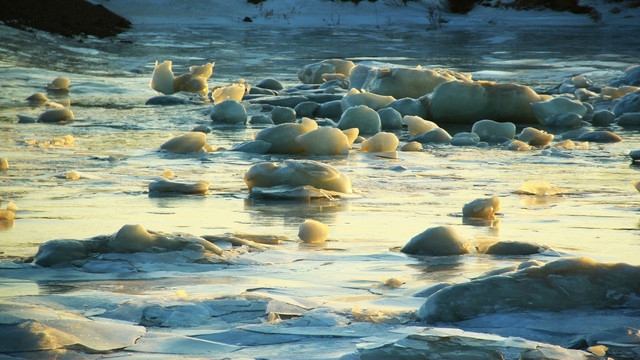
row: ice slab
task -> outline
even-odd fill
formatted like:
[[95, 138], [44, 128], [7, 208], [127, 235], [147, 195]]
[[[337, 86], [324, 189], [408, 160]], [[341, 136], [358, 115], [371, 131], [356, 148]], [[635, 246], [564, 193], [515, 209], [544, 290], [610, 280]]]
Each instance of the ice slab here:
[[217, 358], [228, 356], [228, 354], [238, 350], [240, 347], [207, 340], [161, 332], [148, 332], [133, 345], [126, 348], [126, 350], [135, 352], [184, 355], [198, 355], [213, 356]]

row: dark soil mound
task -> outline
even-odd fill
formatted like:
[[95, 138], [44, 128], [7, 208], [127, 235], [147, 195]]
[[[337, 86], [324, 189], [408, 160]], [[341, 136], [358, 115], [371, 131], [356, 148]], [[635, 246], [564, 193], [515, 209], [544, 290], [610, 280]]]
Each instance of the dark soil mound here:
[[86, 35], [92, 35], [102, 38], [116, 35], [130, 27], [131, 23], [127, 20], [117, 15], [100, 5], [95, 5], [83, 0], [0, 0], [0, 20], [9, 26], [21, 29], [27, 29], [32, 28], [60, 34], [65, 36]]

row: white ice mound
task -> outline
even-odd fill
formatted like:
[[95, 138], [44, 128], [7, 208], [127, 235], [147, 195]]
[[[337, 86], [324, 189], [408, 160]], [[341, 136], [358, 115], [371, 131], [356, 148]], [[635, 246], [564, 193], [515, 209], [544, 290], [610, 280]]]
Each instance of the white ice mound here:
[[341, 131], [347, 136], [348, 140], [348, 145], [351, 146], [359, 136], [359, 129], [357, 128], [352, 128], [350, 129], [346, 129]]
[[451, 135], [445, 130], [439, 127], [433, 129], [421, 134], [419, 134], [410, 138], [409, 141], [416, 141], [422, 143], [449, 143], [452, 139]]
[[4, 224], [0, 224], [0, 228], [10, 227], [13, 226], [13, 223], [16, 217], [16, 212], [18, 211], [18, 207], [12, 202], [9, 202], [9, 203], [6, 208], [7, 209], [0, 209], [0, 222], [4, 222]]
[[136, 252], [143, 251], [151, 247], [160, 237], [153, 235], [140, 225], [125, 225], [115, 234], [111, 236], [108, 242], [108, 246], [118, 252]]
[[318, 189], [333, 191], [346, 194], [352, 193], [351, 183], [349, 178], [332, 166], [318, 162], [309, 160], [288, 160], [281, 164], [269, 162], [260, 163], [252, 166], [244, 175], [244, 180], [251, 192], [256, 188], [266, 188], [284, 185], [295, 187], [308, 185]]
[[303, 241], [309, 243], [318, 243], [323, 242], [327, 239], [330, 230], [329, 226], [318, 221], [310, 219], [306, 219], [299, 227], [298, 237]]
[[407, 126], [411, 136], [418, 135], [429, 131], [433, 129], [438, 128], [437, 124], [431, 121], [425, 120], [419, 116], [411, 115], [407, 115], [402, 118], [402, 123]]
[[507, 150], [516, 151], [527, 151], [531, 150], [531, 146], [524, 142], [519, 140], [513, 140], [504, 144], [503, 148]]
[[450, 123], [472, 124], [477, 121], [484, 119], [490, 119], [501, 122], [530, 123], [537, 121], [531, 108], [531, 104], [542, 100], [531, 88], [522, 85], [505, 83], [501, 84], [493, 82], [481, 81], [473, 82], [451, 81], [440, 85], [432, 92], [429, 104], [429, 110], [432, 120], [439, 124]]
[[165, 94], [170, 94], [174, 93], [174, 75], [171, 68], [172, 66], [172, 61], [167, 60], [160, 64], [156, 61], [151, 81], [149, 85], [152, 89], [161, 93]]
[[234, 100], [238, 102], [241, 102], [244, 96], [248, 91], [247, 85], [244, 79], [239, 79], [232, 84], [228, 86], [222, 87], [218, 87], [213, 90], [211, 94], [214, 104], [220, 103], [226, 100]]
[[481, 141], [491, 141], [507, 139], [514, 139], [516, 131], [516, 127], [514, 123], [510, 122], [498, 122], [491, 120], [486, 119], [475, 122], [472, 127], [472, 132], [478, 135]]
[[72, 111], [68, 109], [51, 109], [53, 110], [48, 110], [39, 115], [36, 122], [45, 123], [65, 123], [71, 120], [74, 120], [74, 115]]
[[364, 141], [361, 146], [361, 150], [363, 153], [374, 152], [391, 152], [396, 151], [397, 147], [399, 143], [399, 140], [395, 134], [386, 132], [380, 132], [372, 137]]
[[341, 102], [342, 112], [346, 111], [348, 108], [360, 105], [365, 105], [374, 110], [379, 110], [383, 108], [388, 104], [394, 101], [396, 99], [390, 96], [384, 96], [372, 93], [367, 93], [365, 92], [361, 93], [356, 91], [352, 89], [346, 96], [342, 98]]
[[531, 255], [541, 253], [550, 249], [548, 247], [532, 243], [516, 241], [499, 241], [488, 246], [483, 252], [484, 254], [493, 255], [503, 255], [507, 256], [526, 255]]
[[612, 110], [616, 116], [616, 117], [620, 116], [625, 113], [636, 112], [640, 112], [640, 91], [635, 91], [625, 95], [619, 99], [619, 101], [615, 103]]
[[522, 131], [518, 136], [518, 140], [522, 141], [526, 143], [531, 146], [542, 147], [546, 146], [554, 139], [554, 135], [546, 133], [545, 131], [541, 130], [531, 127], [525, 127]]
[[369, 71], [367, 78], [365, 81], [366, 90], [373, 93], [392, 96], [398, 99], [407, 97], [412, 98], [418, 98], [433, 91], [439, 85], [445, 82], [456, 81], [471, 82], [471, 74], [460, 73], [445, 69], [425, 69], [418, 67], [416, 68], [382, 68]]
[[215, 63], [207, 63], [203, 65], [190, 67], [190, 73], [185, 74], [175, 77], [172, 70], [172, 61], [167, 60], [160, 64], [156, 61], [151, 81], [149, 85], [152, 89], [157, 91], [166, 95], [181, 91], [208, 94], [208, 87], [207, 80], [212, 74]]
[[403, 253], [419, 255], [445, 256], [469, 254], [466, 246], [467, 240], [451, 226], [439, 226], [430, 228], [412, 238], [401, 250]]
[[60, 90], [64, 91], [68, 90], [68, 89], [70, 85], [70, 80], [66, 77], [56, 77], [51, 83], [47, 84], [47, 89], [53, 91], [60, 91]]
[[207, 137], [205, 133], [199, 132], [192, 132], [186, 134], [175, 137], [162, 144], [160, 147], [161, 150], [165, 150], [174, 153], [179, 154], [200, 153], [206, 142]]
[[531, 104], [532, 111], [539, 123], [543, 125], [552, 125], [556, 122], [556, 118], [567, 113], [574, 113], [582, 117], [587, 113], [587, 109], [583, 104], [578, 101], [574, 101], [564, 97], [557, 97], [552, 99]]
[[472, 200], [473, 201], [464, 205], [462, 210], [463, 214], [463, 217], [469, 217], [474, 218], [485, 219], [490, 220], [495, 218], [495, 213], [500, 210], [500, 198], [493, 196], [495, 197]]
[[255, 140], [265, 141], [271, 145], [268, 151], [269, 153], [292, 154], [301, 154], [305, 152], [305, 148], [296, 141], [297, 137], [312, 131], [318, 129], [318, 125], [314, 120], [307, 118], [303, 118], [300, 123], [286, 123], [273, 126], [262, 130], [255, 135]]
[[247, 113], [245, 107], [236, 100], [234, 99], [228, 99], [214, 105], [210, 113], [210, 117], [214, 123], [223, 124], [245, 124], [247, 121]]
[[339, 129], [343, 130], [353, 128], [358, 128], [360, 134], [375, 134], [381, 130], [381, 121], [377, 112], [365, 105], [360, 105], [358, 106], [350, 107], [343, 113], [337, 125]]
[[330, 74], [335, 73], [342, 74], [347, 77], [349, 76], [351, 69], [355, 66], [352, 61], [337, 59], [329, 59], [319, 62], [306, 65], [296, 73], [298, 77], [304, 84], [319, 84], [323, 82], [322, 76], [325, 74]]
[[470, 132], [462, 132], [460, 133], [456, 133], [450, 141], [451, 145], [458, 146], [476, 146], [480, 141], [480, 137], [476, 133]]
[[418, 312], [418, 317], [428, 322], [455, 322], [497, 312], [534, 311], [558, 311], [577, 308], [613, 308], [624, 307], [626, 303], [640, 295], [640, 267], [626, 264], [604, 264], [588, 258], [569, 258], [554, 261], [542, 266], [533, 266], [512, 273], [487, 277], [447, 287], [429, 296]]
[[205, 180], [200, 180], [194, 183], [188, 183], [173, 181], [165, 179], [159, 179], [149, 183], [148, 188], [150, 195], [157, 194], [175, 193], [197, 195], [206, 194], [210, 186], [210, 182]]
[[35, 256], [35, 263], [42, 266], [48, 267], [61, 264], [68, 264], [77, 260], [85, 260], [99, 254], [111, 253], [160, 252], [189, 250], [197, 252], [202, 258], [212, 254], [222, 255], [223, 251], [215, 245], [199, 237], [182, 234], [167, 234], [158, 232], [148, 231], [140, 225], [125, 225], [115, 234], [108, 236], [98, 236], [85, 240], [54, 240], [43, 243], [39, 248]]
[[322, 156], [331, 155], [347, 155], [349, 151], [349, 139], [345, 133], [337, 128], [323, 127], [302, 135], [297, 136], [295, 139], [296, 143], [303, 147], [307, 154]]

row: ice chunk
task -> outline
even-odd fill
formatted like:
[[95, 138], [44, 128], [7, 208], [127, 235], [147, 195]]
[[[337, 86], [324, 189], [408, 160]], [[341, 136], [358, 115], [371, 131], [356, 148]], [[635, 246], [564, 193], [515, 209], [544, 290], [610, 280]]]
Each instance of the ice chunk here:
[[306, 153], [314, 155], [347, 155], [349, 151], [349, 137], [339, 129], [327, 127], [323, 127], [302, 135], [300, 135], [295, 138], [296, 143], [303, 147]]
[[619, 87], [614, 87], [606, 86], [601, 89], [601, 95], [610, 97], [613, 99], [617, 99], [622, 97], [628, 94], [636, 91], [640, 89], [640, 87], [624, 85]]
[[322, 77], [324, 74], [333, 73], [337, 73], [349, 76], [351, 69], [355, 66], [353, 62], [348, 60], [334, 59], [329, 59], [316, 63], [308, 64], [298, 71], [297, 74], [298, 78], [305, 84], [319, 84], [323, 82]]
[[181, 91], [197, 93], [207, 94], [209, 90], [207, 82], [207, 78], [191, 74], [185, 74], [175, 77], [173, 87], [174, 92], [179, 92]]
[[118, 252], [132, 252], [143, 251], [151, 247], [158, 238], [145, 230], [140, 224], [136, 225], [125, 225], [115, 234], [110, 238], [108, 244], [110, 248]]
[[553, 261], [541, 267], [532, 266], [507, 275], [492, 276], [450, 286], [439, 291], [430, 296], [418, 311], [418, 317], [429, 322], [445, 321], [450, 322], [473, 318], [485, 314], [500, 312], [527, 311], [556, 311], [581, 307], [602, 308], [614, 308], [622, 306], [640, 292], [640, 282], [634, 280], [640, 276], [640, 267], [626, 264], [603, 264], [587, 258], [570, 258]]
[[306, 219], [299, 227], [298, 237], [303, 241], [309, 243], [315, 243], [324, 242], [328, 237], [330, 227], [318, 221], [311, 219]]
[[88, 352], [107, 352], [112, 350], [121, 349], [134, 344], [137, 339], [145, 333], [144, 327], [107, 322], [75, 319], [71, 320], [63, 319], [34, 321], [30, 320], [16, 325], [2, 326], [3, 335], [0, 339], [0, 353], [44, 350], [68, 348], [72, 346], [76, 348], [80, 347], [89, 350]]
[[450, 143], [452, 138], [450, 134], [445, 130], [441, 128], [437, 127], [436, 128], [415, 136], [411, 137], [408, 141], [416, 141], [422, 143]]
[[554, 139], [554, 135], [546, 133], [547, 132], [531, 127], [525, 127], [522, 131], [518, 136], [518, 140], [526, 143], [531, 146], [542, 147], [546, 146]]
[[149, 183], [148, 188], [150, 194], [155, 193], [172, 193], [193, 194], [197, 195], [202, 194], [206, 194], [210, 186], [210, 182], [205, 180], [200, 180], [194, 183], [188, 183], [171, 181], [163, 178], [164, 179], [159, 179]]
[[266, 141], [259, 140], [252, 141], [241, 143], [234, 145], [229, 151], [234, 151], [250, 153], [263, 154], [267, 153], [271, 148], [272, 144]]
[[143, 353], [150, 353], [169, 354], [191, 356], [206, 356], [218, 358], [225, 357], [224, 355], [238, 350], [241, 347], [201, 339], [168, 333], [156, 332], [148, 332], [143, 336], [137, 340], [135, 344], [126, 348], [127, 351]]
[[247, 115], [245, 107], [239, 103], [239, 100], [233, 99], [228, 99], [215, 104], [212, 109], [210, 113], [210, 117], [214, 123], [227, 124], [245, 124], [247, 121]]
[[41, 106], [46, 104], [49, 100], [44, 93], [37, 92], [27, 97], [26, 100], [31, 106]]
[[571, 79], [571, 83], [577, 88], [587, 88], [593, 86], [593, 82], [588, 79], [585, 75], [581, 74], [582, 75], [577, 75], [572, 77]]
[[398, 111], [402, 116], [411, 115], [419, 116], [425, 119], [428, 115], [426, 110], [422, 103], [418, 100], [410, 98], [401, 98], [390, 103], [385, 106], [385, 108], [392, 108]]
[[423, 147], [421, 143], [416, 141], [412, 141], [402, 146], [401, 150], [404, 151], [419, 151], [423, 149]]
[[390, 96], [385, 96], [372, 93], [359, 93], [354, 91], [356, 90], [351, 90], [353, 93], [346, 95], [341, 101], [342, 111], [344, 112], [349, 108], [361, 105], [365, 105], [370, 108], [376, 110], [380, 110], [390, 103], [396, 100]]
[[575, 149], [588, 150], [589, 148], [589, 143], [587, 142], [577, 142], [577, 143], [569, 139], [562, 141], [553, 145], [554, 147], [566, 149]]
[[622, 141], [622, 138], [618, 135], [612, 132], [608, 131], [592, 131], [581, 134], [583, 135], [578, 136], [577, 140], [582, 141], [602, 143], [613, 143]]
[[418, 98], [433, 91], [436, 87], [442, 83], [455, 80], [467, 82], [471, 81], [471, 75], [452, 71], [445, 69], [426, 69], [419, 67], [414, 68], [380, 68], [369, 71], [365, 82], [367, 90], [376, 94], [389, 95], [393, 96], [398, 99], [403, 98]]
[[68, 109], [51, 109], [53, 110], [48, 110], [39, 115], [36, 122], [45, 123], [65, 123], [71, 120], [74, 120], [74, 115], [72, 111]]
[[274, 124], [289, 123], [294, 123], [296, 119], [296, 111], [288, 107], [278, 106], [271, 111], [271, 119]]
[[579, 102], [563, 97], [557, 97], [552, 99], [531, 104], [531, 107], [534, 114], [539, 123], [544, 125], [548, 125], [550, 120], [556, 116], [568, 113], [574, 113], [582, 117], [587, 113], [587, 108]]
[[105, 247], [108, 240], [106, 236], [83, 241], [71, 240], [54, 240], [48, 241], [40, 245], [35, 256], [35, 263], [42, 266], [48, 267], [64, 263], [68, 263], [74, 260], [86, 259], [92, 253], [98, 253]]
[[562, 194], [564, 190], [558, 187], [553, 186], [548, 182], [525, 182], [515, 193], [521, 194], [541, 196], [550, 196]]
[[504, 144], [503, 147], [508, 150], [515, 151], [529, 151], [531, 150], [531, 146], [524, 142], [519, 140], [513, 140]]
[[317, 123], [311, 119], [307, 118], [303, 118], [300, 123], [286, 123], [269, 127], [258, 132], [255, 137], [255, 140], [261, 140], [271, 144], [271, 145], [268, 151], [271, 153], [300, 154], [306, 150], [295, 140], [299, 136], [308, 133], [319, 128], [318, 127]]
[[347, 136], [348, 140], [348, 145], [351, 146], [355, 141], [358, 137], [359, 133], [359, 129], [357, 128], [352, 128], [350, 129], [346, 129], [341, 131]]
[[557, 346], [553, 347], [541, 347], [525, 351], [520, 355], [519, 360], [600, 360], [601, 357], [587, 352], [576, 350], [570, 350]]
[[399, 141], [396, 135], [392, 133], [384, 132], [380, 132], [372, 137], [364, 141], [361, 146], [361, 150], [363, 153], [374, 152], [391, 152], [396, 151]]
[[210, 62], [212, 63], [207, 63], [203, 65], [194, 65], [189, 68], [191, 75], [203, 77], [205, 79], [206, 79], [210, 78], [213, 72], [213, 68], [215, 64], [214, 62]]
[[489, 142], [498, 140], [499, 141], [505, 139], [512, 139], [515, 137], [516, 127], [512, 122], [498, 122], [491, 120], [485, 120], [487, 119], [475, 122], [472, 127], [472, 132], [477, 134], [480, 138], [481, 141], [489, 141]]
[[384, 108], [377, 111], [380, 117], [381, 121], [381, 128], [384, 130], [398, 130], [402, 129], [402, 115], [396, 110], [392, 108]]
[[471, 202], [464, 205], [462, 211], [464, 217], [468, 217], [484, 219], [490, 220], [495, 218], [495, 213], [500, 210], [500, 199], [497, 197], [491, 197], [493, 198], [476, 199]]
[[172, 66], [172, 61], [167, 60], [160, 64], [156, 61], [151, 81], [149, 85], [152, 89], [157, 91], [166, 95], [174, 93], [174, 75], [171, 68]]
[[338, 124], [338, 128], [342, 130], [353, 128], [358, 128], [360, 134], [375, 134], [381, 130], [381, 121], [377, 112], [365, 105], [358, 105], [347, 109], [342, 115]]
[[0, 210], [0, 220], [7, 221], [13, 221], [16, 217], [16, 212], [18, 211], [18, 207], [12, 202], [9, 202], [7, 205], [6, 210]]
[[476, 133], [472, 132], [462, 132], [460, 133], [456, 133], [450, 141], [451, 145], [458, 146], [473, 146], [477, 145], [480, 141], [480, 137]]
[[433, 122], [425, 120], [418, 116], [407, 115], [402, 118], [402, 123], [407, 126], [411, 136], [413, 136], [421, 134], [436, 128], [439, 128], [437, 124]]
[[175, 137], [162, 144], [159, 148], [167, 151], [178, 154], [199, 153], [202, 149], [206, 142], [207, 137], [205, 133], [199, 132], [192, 132]]
[[640, 112], [640, 91], [636, 90], [636, 91], [630, 93], [624, 96], [617, 101], [614, 106], [612, 110], [616, 116], [620, 116], [625, 113], [636, 112]]
[[56, 77], [51, 83], [47, 84], [47, 89], [55, 91], [60, 90], [68, 90], [68, 89], [70, 85], [70, 80], [66, 77]]
[[530, 105], [541, 100], [539, 96], [529, 87], [516, 84], [500, 84], [492, 82], [482, 81], [473, 82], [451, 81], [440, 84], [433, 92], [429, 104], [429, 111], [433, 121], [439, 124], [450, 123], [461, 123], [472, 124], [483, 119], [491, 119], [502, 122], [525, 123], [535, 122], [535, 117]]
[[548, 248], [537, 244], [517, 241], [501, 241], [493, 244], [488, 247], [484, 252], [485, 254], [496, 255], [530, 255], [545, 252]]
[[467, 240], [451, 226], [439, 226], [430, 228], [412, 238], [402, 249], [401, 251], [408, 254], [442, 256], [467, 254], [468, 252], [466, 245]]
[[248, 90], [247, 85], [244, 79], [239, 79], [235, 82], [225, 87], [218, 87], [212, 90], [211, 96], [213, 97], [214, 105], [223, 102], [227, 100], [234, 100], [240, 102]]
[[316, 188], [335, 191], [348, 194], [352, 192], [351, 183], [348, 177], [340, 172], [335, 168], [329, 165], [309, 160], [290, 160], [280, 164], [267, 162], [254, 165], [245, 173], [244, 179], [250, 191], [255, 187], [271, 187], [281, 185], [299, 186], [310, 185]]
[[164, 169], [163, 172], [162, 177], [166, 179], [172, 179], [176, 176], [175, 175], [172, 170], [168, 169]]

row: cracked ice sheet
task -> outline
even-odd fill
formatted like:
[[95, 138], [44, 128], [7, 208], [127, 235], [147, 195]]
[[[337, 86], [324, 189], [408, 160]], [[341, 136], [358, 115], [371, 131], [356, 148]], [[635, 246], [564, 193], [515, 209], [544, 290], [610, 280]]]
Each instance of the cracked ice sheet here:
[[506, 336], [507, 335], [524, 337], [531, 340], [565, 346], [578, 337], [605, 330], [625, 326], [633, 328], [637, 328], [640, 323], [640, 315], [633, 309], [626, 310], [622, 309], [610, 310], [589, 310], [586, 314], [584, 309], [553, 312], [527, 312], [500, 314], [492, 314], [456, 323], [460, 328], [472, 331], [479, 331]]
[[134, 352], [185, 355], [202, 355], [219, 357], [234, 356], [230, 354], [240, 349], [240, 347], [216, 342], [163, 332], [150, 331], [143, 336], [133, 345], [126, 348], [125, 350]]

